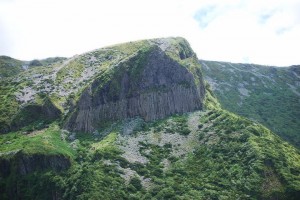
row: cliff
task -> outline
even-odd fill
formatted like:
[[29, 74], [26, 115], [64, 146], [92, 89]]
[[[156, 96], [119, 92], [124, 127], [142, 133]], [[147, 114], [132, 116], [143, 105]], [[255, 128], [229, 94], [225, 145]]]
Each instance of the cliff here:
[[11, 175], [12, 174], [22, 175], [26, 175], [36, 171], [39, 171], [49, 169], [56, 171], [59, 171], [67, 169], [71, 166], [71, 162], [70, 159], [63, 155], [53, 155], [37, 154], [29, 155], [25, 154], [21, 151], [16, 153], [13, 157], [6, 158], [2, 156], [1, 158], [0, 156], [0, 173], [1, 177], [7, 177]]
[[147, 41], [147, 43], [134, 54], [128, 58], [124, 59], [103, 75], [93, 81], [83, 92], [79, 100], [65, 126], [69, 130], [75, 131], [92, 132], [102, 123], [108, 121], [119, 120], [138, 116], [142, 118], [146, 121], [150, 121], [163, 118], [176, 113], [183, 113], [202, 109], [203, 101], [205, 90], [202, 75], [200, 68], [196, 62], [197, 58], [186, 41], [182, 39], [176, 40], [171, 40], [177, 44], [169, 47], [165, 44], [171, 42], [166, 39], [166, 41], [160, 40]]

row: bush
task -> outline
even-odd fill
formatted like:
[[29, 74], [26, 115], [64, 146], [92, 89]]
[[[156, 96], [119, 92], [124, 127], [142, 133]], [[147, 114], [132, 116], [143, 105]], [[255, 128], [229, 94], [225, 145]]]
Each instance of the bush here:
[[199, 141], [203, 139], [204, 139], [204, 133], [199, 133], [198, 140], [199, 138]]
[[135, 189], [139, 191], [140, 190], [142, 189], [142, 185], [140, 179], [138, 177], [134, 177], [130, 180], [129, 185], [130, 183], [133, 187], [134, 186]]
[[157, 195], [156, 197], [159, 199], [170, 199], [174, 197], [175, 196], [175, 192], [172, 188], [168, 187], [169, 188], [165, 188], [160, 191]]
[[182, 128], [184, 129], [179, 130], [179, 134], [184, 135], [186, 136], [190, 134], [191, 131], [186, 127]]

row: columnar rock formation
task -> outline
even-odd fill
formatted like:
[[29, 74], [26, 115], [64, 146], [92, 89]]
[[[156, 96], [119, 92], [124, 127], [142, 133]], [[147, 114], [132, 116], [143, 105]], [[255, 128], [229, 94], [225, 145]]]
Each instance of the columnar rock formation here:
[[[138, 116], [143, 118], [145, 121], [149, 121], [163, 118], [169, 115], [177, 113], [183, 113], [201, 109], [205, 91], [200, 67], [192, 61], [197, 59], [189, 46], [185, 46], [173, 52], [173, 56], [160, 45], [149, 42], [149, 45], [131, 57], [121, 62], [104, 75], [94, 81], [90, 86], [85, 89], [66, 124], [66, 128], [75, 131], [92, 132], [102, 123], [106, 121], [130, 118]], [[182, 62], [189, 59], [192, 62]]]

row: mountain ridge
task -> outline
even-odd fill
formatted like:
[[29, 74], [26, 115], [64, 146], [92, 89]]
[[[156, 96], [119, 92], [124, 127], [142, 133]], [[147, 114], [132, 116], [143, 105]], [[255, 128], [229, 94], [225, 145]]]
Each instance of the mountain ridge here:
[[225, 109], [257, 121], [263, 124], [279, 135], [299, 148], [299, 137], [300, 123], [296, 120], [300, 118], [300, 101], [299, 103], [300, 95], [300, 66], [278, 67], [233, 63], [212, 61], [200, 61], [204, 74], [205, 78], [210, 84], [214, 93], [215, 93], [220, 102]]

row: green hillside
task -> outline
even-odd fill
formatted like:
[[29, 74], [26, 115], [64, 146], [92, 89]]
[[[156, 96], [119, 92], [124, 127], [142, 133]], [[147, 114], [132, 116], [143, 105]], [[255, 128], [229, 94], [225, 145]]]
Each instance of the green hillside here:
[[7, 56], [0, 56], [0, 80], [4, 78], [16, 75], [23, 71], [24, 69], [22, 68], [23, 62], [19, 60], [17, 60]]
[[300, 146], [300, 87], [300, 66], [282, 67], [272, 67], [248, 64], [236, 64], [223, 62], [205, 61], [200, 61], [204, 74], [205, 78], [211, 86], [213, 91], [220, 102], [223, 108], [261, 123], [266, 126], [281, 137], [288, 141], [292, 144], [299, 148]]
[[[260, 125], [226, 111], [218, 109], [207, 109], [203, 111], [199, 111], [182, 115], [177, 115], [151, 123], [147, 123], [138, 118], [115, 123], [104, 128], [94, 135], [76, 134], [75, 138], [71, 138], [72, 133], [60, 130], [54, 125], [47, 129], [33, 132], [25, 136], [20, 133], [11, 133], [1, 136], [1, 163], [9, 156], [14, 158], [14, 152], [21, 150], [26, 154], [64, 155], [72, 160], [72, 167], [65, 171], [57, 172], [53, 170], [42, 169], [34, 173], [27, 174], [21, 177], [12, 175], [1, 179], [1, 199], [6, 199], [17, 186], [22, 189], [15, 196], [21, 196], [27, 199], [50, 199], [56, 197], [67, 199], [165, 199], [272, 199], [296, 199], [300, 191], [300, 152], [294, 148], [264, 127]], [[103, 134], [107, 135], [102, 139]]]

